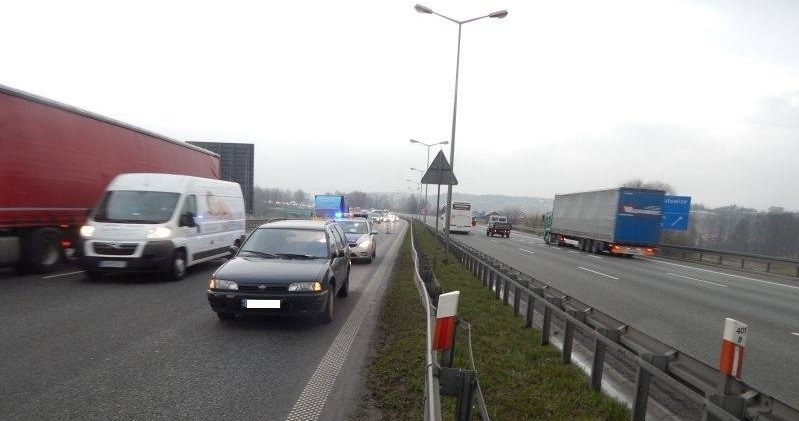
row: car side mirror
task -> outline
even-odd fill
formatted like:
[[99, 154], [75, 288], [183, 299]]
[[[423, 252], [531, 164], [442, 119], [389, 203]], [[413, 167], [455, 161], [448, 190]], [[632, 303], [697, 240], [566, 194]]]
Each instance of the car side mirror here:
[[376, 230], [372, 230], [370, 234], [373, 235], [377, 235], [378, 233], [378, 231]]
[[180, 216], [179, 224], [182, 228], [183, 226], [187, 227], [195, 227], [196, 225], [194, 218], [195, 215], [191, 212], [186, 212]]
[[228, 257], [228, 259], [232, 259], [236, 255], [239, 250], [239, 247], [234, 245], [233, 245], [229, 247], [230, 253], [230, 254]]
[[337, 250], [333, 253], [334, 257], [341, 258], [341, 257], [345, 257], [345, 251], [342, 249], [338, 249], [340, 250]]

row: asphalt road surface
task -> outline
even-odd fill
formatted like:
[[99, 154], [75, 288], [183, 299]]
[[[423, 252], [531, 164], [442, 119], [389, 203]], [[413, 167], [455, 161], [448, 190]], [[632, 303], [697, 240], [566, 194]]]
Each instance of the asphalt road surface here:
[[0, 275], [0, 420], [219, 420], [348, 419], [360, 399], [362, 369], [377, 310], [406, 222], [394, 223], [394, 233], [386, 234], [384, 223], [378, 236], [378, 258], [371, 264], [353, 263], [349, 296], [336, 302], [335, 321], [325, 326], [311, 320], [290, 318], [253, 318], [221, 323], [210, 309], [205, 294], [210, 276], [221, 260], [191, 268], [186, 279], [176, 282], [157, 281], [145, 276], [117, 277], [91, 283], [76, 268], [47, 276], [13, 276], [7, 272]]
[[799, 281], [788, 277], [724, 269], [661, 258], [624, 258], [586, 253], [573, 248], [546, 245], [541, 238], [525, 233], [512, 233], [511, 238], [487, 237], [484, 228], [475, 227], [470, 235], [453, 234], [452, 238], [461, 241], [518, 269], [587, 304], [712, 366], [717, 366], [725, 316], [736, 319], [750, 325], [743, 370], [743, 381], [795, 407], [799, 406]]

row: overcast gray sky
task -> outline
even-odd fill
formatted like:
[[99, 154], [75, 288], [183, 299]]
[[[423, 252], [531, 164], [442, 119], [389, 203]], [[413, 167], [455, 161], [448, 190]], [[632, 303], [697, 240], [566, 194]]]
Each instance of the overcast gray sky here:
[[[547, 197], [560, 193], [613, 187], [630, 178], [665, 181], [695, 201], [714, 206], [736, 204], [764, 209], [773, 205], [799, 210], [799, 28], [799, 0], [732, 1], [427, 1], [421, 3], [459, 20], [508, 9], [507, 19], [486, 19], [464, 25], [456, 157], [457, 191]], [[204, 2], [200, 1], [18, 1], [2, 3], [0, 83], [77, 106], [183, 140], [251, 142], [256, 144], [256, 185], [301, 188], [312, 193], [329, 190], [406, 191], [411, 166], [424, 166], [425, 149], [409, 143], [410, 137], [431, 143], [450, 139], [457, 26], [438, 17], [414, 12], [414, 1], [369, 1]]]

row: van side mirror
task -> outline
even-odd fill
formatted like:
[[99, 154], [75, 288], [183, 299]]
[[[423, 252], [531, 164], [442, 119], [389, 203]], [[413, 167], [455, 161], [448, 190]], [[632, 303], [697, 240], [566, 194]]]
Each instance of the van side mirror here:
[[343, 249], [339, 249], [331, 253], [331, 257], [336, 258], [340, 258], [345, 256], [345, 253]]
[[189, 227], [195, 227], [196, 225], [195, 221], [194, 220], [194, 214], [191, 212], [186, 212], [180, 216], [179, 225], [179, 226], [184, 227], [182, 226]]
[[234, 245], [233, 245], [229, 247], [230, 254], [228, 257], [228, 259], [232, 259], [236, 255], [239, 250], [239, 247]]
[[370, 234], [373, 235], [377, 235], [378, 233], [378, 231], [376, 230], [372, 230]]

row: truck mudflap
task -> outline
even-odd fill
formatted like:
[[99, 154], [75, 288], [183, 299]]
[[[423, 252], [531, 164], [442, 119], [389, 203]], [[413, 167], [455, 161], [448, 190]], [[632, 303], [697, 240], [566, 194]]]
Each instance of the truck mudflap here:
[[632, 255], [646, 257], [650, 257], [656, 255], [657, 249], [653, 247], [645, 247], [627, 246], [614, 244], [610, 244], [608, 249], [611, 254], [626, 255]]

